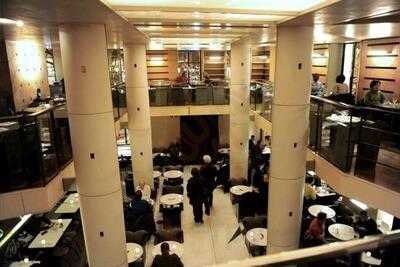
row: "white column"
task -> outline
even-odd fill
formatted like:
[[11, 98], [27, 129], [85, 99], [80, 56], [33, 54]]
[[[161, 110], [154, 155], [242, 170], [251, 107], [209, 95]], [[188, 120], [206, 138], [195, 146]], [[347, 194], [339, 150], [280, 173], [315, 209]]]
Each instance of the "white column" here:
[[106, 46], [105, 26], [97, 24], [80, 25], [76, 24], [60, 25], [60, 40], [66, 88], [67, 103], [68, 109], [77, 185], [80, 201], [82, 220], [89, 266], [94, 267], [114, 267], [127, 266], [126, 243], [121, 190], [114, 125]]
[[277, 40], [277, 51], [275, 79], [275, 89], [272, 110], [272, 148], [269, 184], [268, 221], [268, 244], [267, 249], [268, 253], [274, 253], [296, 249], [299, 243], [303, 201], [304, 178], [306, 169], [306, 152], [308, 136], [308, 125], [310, 93], [311, 59], [313, 29], [309, 27], [278, 27]]
[[151, 124], [148, 87], [146, 53], [146, 48], [144, 44], [124, 44], [124, 62], [126, 74], [125, 82], [126, 86], [128, 118], [128, 126], [130, 137], [132, 156], [132, 160], [134, 180], [137, 184], [142, 180], [153, 188], [153, 173], [152, 150]]
[[341, 74], [342, 70], [343, 48], [343, 44], [329, 44], [328, 47], [329, 54], [327, 70], [327, 86], [328, 92], [331, 92], [332, 88], [334, 87], [336, 83], [336, 79], [337, 75]]
[[230, 91], [230, 177], [234, 180], [247, 179], [248, 167], [248, 150], [249, 128], [249, 117], [250, 105], [249, 100], [250, 92], [251, 58], [251, 45], [249, 40], [245, 39], [242, 39], [231, 44], [231, 68]]

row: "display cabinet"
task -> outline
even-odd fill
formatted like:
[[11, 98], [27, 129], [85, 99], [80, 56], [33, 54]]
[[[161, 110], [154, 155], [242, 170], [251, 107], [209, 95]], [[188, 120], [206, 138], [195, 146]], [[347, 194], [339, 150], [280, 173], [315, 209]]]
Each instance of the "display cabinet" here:
[[64, 166], [72, 160], [72, 151], [67, 113], [65, 104], [59, 104], [55, 105], [46, 105], [41, 107], [25, 109], [27, 110], [19, 115], [11, 117], [0, 117], [0, 192], [8, 192], [16, 190], [45, 186], [48, 182], [52, 180]]

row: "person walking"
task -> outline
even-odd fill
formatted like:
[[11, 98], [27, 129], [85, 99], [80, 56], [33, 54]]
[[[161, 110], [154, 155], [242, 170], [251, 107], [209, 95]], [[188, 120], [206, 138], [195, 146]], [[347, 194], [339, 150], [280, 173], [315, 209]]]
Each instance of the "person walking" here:
[[213, 204], [213, 192], [216, 186], [216, 181], [215, 181], [217, 173], [217, 169], [216, 168], [212, 163], [212, 159], [209, 155], [205, 155], [204, 154], [203, 159], [204, 164], [203, 165], [200, 169], [200, 175], [205, 191], [205, 213], [206, 215], [210, 215], [210, 210]]
[[192, 205], [194, 218], [195, 223], [204, 223], [203, 220], [203, 204], [205, 201], [205, 196], [204, 189], [203, 185], [201, 181], [199, 169], [197, 168], [192, 168], [191, 173], [192, 177], [188, 180], [187, 189], [187, 193], [189, 200], [190, 205]]

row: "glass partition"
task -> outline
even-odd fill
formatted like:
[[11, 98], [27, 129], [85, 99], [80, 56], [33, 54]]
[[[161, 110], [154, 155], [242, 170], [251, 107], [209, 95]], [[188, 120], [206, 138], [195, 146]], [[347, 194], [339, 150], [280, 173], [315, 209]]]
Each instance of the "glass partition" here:
[[0, 192], [6, 192], [35, 187], [40, 187], [45, 185], [54, 177], [55, 177], [62, 167], [71, 161], [72, 157], [72, 151], [69, 130], [69, 126], [65, 104], [60, 104], [53, 106], [41, 107], [30, 109], [31, 113], [26, 113], [14, 117], [0, 118], [0, 163], [1, 167], [0, 176]]
[[196, 87], [159, 87], [151, 88], [149, 91], [150, 106], [173, 106], [196, 105], [229, 105], [229, 88], [222, 86], [198, 86]]
[[360, 124], [355, 166], [355, 174], [369, 179], [379, 177], [376, 182], [392, 186], [398, 181], [395, 179], [400, 177], [400, 112], [365, 107], [359, 110], [359, 115], [362, 119]]
[[268, 83], [260, 82], [251, 82], [250, 89], [250, 102], [252, 110], [256, 111], [258, 113], [266, 119], [270, 121], [271, 121], [273, 94], [273, 86], [272, 82], [266, 82]]
[[354, 171], [354, 175], [373, 181], [375, 183], [392, 187], [398, 184], [398, 179], [400, 176], [400, 111], [395, 109], [374, 108], [359, 106], [354, 106], [318, 97], [312, 96], [310, 107], [310, 120], [309, 147], [342, 170], [346, 172]]

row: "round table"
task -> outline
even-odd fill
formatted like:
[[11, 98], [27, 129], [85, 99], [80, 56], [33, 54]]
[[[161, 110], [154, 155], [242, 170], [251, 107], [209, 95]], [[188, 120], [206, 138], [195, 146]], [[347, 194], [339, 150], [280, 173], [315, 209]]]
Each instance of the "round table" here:
[[183, 202], [183, 196], [179, 194], [171, 193], [172, 194], [168, 194], [160, 196], [160, 203], [164, 205], [177, 205]]
[[28, 267], [33, 265], [34, 264], [39, 263], [40, 265], [40, 261], [30, 261], [29, 259], [25, 259], [17, 262], [14, 262], [9, 265], [11, 267]]
[[372, 253], [368, 251], [369, 252], [363, 252], [361, 255], [361, 262], [362, 262], [369, 265], [376, 266], [380, 266], [382, 264], [382, 260], [374, 257], [370, 254]]
[[[183, 254], [183, 246], [181, 243], [174, 241], [164, 241], [169, 244], [170, 252], [170, 254], [175, 254], [179, 257], [181, 258]], [[152, 251], [152, 256], [161, 255], [161, 244], [165, 242], [158, 243], [160, 244], [155, 245]]]
[[117, 146], [117, 149], [118, 157], [131, 157], [131, 150], [130, 146], [125, 146], [126, 145], [122, 146]]
[[155, 152], [157, 153], [153, 153], [152, 156], [153, 160], [156, 156], [167, 157], [169, 156], [169, 154], [167, 154], [160, 152]]
[[265, 228], [254, 228], [246, 232], [246, 238], [251, 245], [257, 246], [261, 246], [266, 247], [267, 245], [267, 229]]
[[128, 263], [131, 263], [136, 261], [142, 257], [143, 253], [143, 247], [136, 243], [128, 243], [126, 244], [127, 248], [127, 255]]
[[354, 228], [350, 226], [343, 224], [336, 223], [338, 224], [333, 224], [328, 227], [328, 232], [334, 237], [340, 240], [344, 241], [348, 241], [353, 239], [356, 237], [355, 234]]
[[161, 176], [161, 172], [159, 171], [153, 171], [153, 179], [159, 178]]
[[327, 215], [327, 219], [329, 219], [335, 217], [336, 213], [335, 212], [333, 209], [327, 206], [321, 205], [313, 205], [308, 208], [309, 213], [315, 217], [317, 217], [317, 216], [319, 212], [323, 212]]
[[164, 177], [168, 179], [174, 179], [181, 178], [183, 174], [181, 171], [177, 170], [172, 170], [168, 171], [164, 173]]
[[221, 154], [229, 154], [230, 153], [230, 149], [228, 148], [222, 148], [218, 149], [218, 152]]
[[236, 186], [231, 187], [230, 192], [234, 195], [235, 195], [239, 196], [244, 194], [245, 193], [254, 191], [251, 189], [253, 188], [248, 186], [242, 185], [238, 185]]
[[265, 147], [262, 152], [263, 155], [271, 154], [271, 149], [269, 147]]

